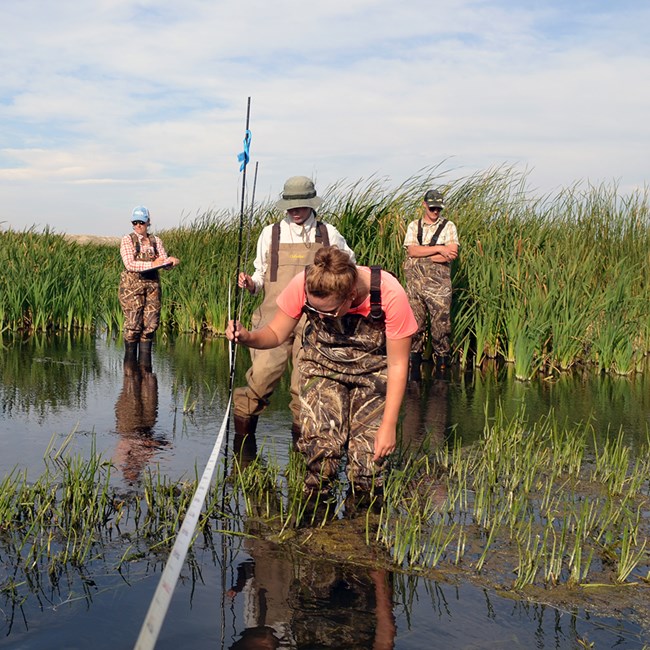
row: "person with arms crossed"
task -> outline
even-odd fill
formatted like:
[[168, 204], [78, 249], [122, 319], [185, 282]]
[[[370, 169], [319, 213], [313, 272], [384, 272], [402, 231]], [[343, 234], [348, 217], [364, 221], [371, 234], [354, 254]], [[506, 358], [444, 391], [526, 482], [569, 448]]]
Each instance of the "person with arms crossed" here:
[[443, 367], [450, 364], [450, 347], [451, 325], [450, 314], [452, 294], [451, 277], [451, 262], [458, 257], [459, 241], [455, 224], [441, 216], [444, 205], [443, 195], [438, 190], [430, 190], [425, 193], [423, 201], [424, 216], [409, 223], [403, 245], [407, 254], [404, 266], [407, 294], [418, 324], [418, 331], [414, 337], [410, 360], [411, 366], [409, 379], [419, 381], [421, 377], [420, 370], [428, 319], [433, 356], [438, 367]]

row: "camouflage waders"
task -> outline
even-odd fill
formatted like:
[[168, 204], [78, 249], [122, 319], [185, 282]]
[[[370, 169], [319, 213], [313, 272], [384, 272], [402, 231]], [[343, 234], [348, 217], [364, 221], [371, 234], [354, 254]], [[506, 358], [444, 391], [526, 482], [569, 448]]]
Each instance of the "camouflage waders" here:
[[[134, 342], [151, 340], [159, 325], [161, 305], [161, 290], [158, 270], [154, 269], [150, 271], [142, 272], [122, 271], [119, 288], [119, 301], [124, 313], [124, 338], [126, 342]], [[141, 251], [136, 235], [132, 234], [136, 243], [136, 252], [134, 259], [138, 261], [153, 261], [159, 257], [155, 245], [153, 253]]]
[[[304, 317], [302, 317], [290, 338], [278, 347], [265, 350], [250, 349], [252, 363], [246, 374], [247, 385], [235, 389], [233, 399], [235, 416], [246, 418], [259, 415], [268, 404], [272, 393], [279, 383], [290, 359], [293, 359], [291, 379], [291, 399], [290, 406], [294, 422], [299, 421], [300, 409], [299, 393], [300, 389], [299, 371], [296, 361], [300, 351]], [[277, 309], [277, 297], [290, 281], [308, 265], [312, 263], [316, 252], [325, 242], [317, 243], [277, 243], [277, 258], [268, 265], [264, 282], [264, 300], [253, 316], [252, 322], [253, 329], [259, 329], [268, 323], [273, 317]], [[322, 231], [326, 231], [325, 225], [321, 225]]]
[[347, 314], [338, 319], [324, 318], [308, 313], [303, 339], [303, 351], [298, 364], [304, 380], [301, 395], [301, 435], [297, 442], [297, 449], [306, 457], [307, 465], [306, 487], [312, 489], [327, 488], [329, 481], [335, 477], [341, 460], [346, 450], [348, 459], [347, 475], [352, 486], [363, 491], [382, 487], [383, 477], [381, 466], [373, 461], [375, 436], [383, 418], [387, 381], [387, 369], [385, 325], [357, 314]]
[[421, 354], [424, 349], [424, 339], [427, 328], [427, 316], [429, 321], [429, 329], [433, 353], [439, 358], [447, 356], [450, 350], [451, 323], [450, 318], [452, 291], [450, 268], [449, 263], [438, 263], [425, 256], [421, 258], [407, 258], [404, 265], [406, 284], [406, 290], [412, 310], [418, 324], [418, 330], [412, 340], [412, 352]]

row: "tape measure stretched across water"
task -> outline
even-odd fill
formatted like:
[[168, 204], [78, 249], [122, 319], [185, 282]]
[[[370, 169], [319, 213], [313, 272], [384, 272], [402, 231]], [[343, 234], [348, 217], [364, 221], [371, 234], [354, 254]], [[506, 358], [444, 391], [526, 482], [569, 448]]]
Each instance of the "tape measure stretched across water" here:
[[207, 463], [172, 549], [151, 602], [135, 645], [133, 650], [153, 650], [180, 573], [210, 485], [229, 419], [231, 399], [229, 399], [224, 419], [210, 457]]
[[[229, 396], [225, 414], [217, 439], [198, 486], [169, 556], [140, 631], [134, 650], [153, 650], [181, 570], [209, 488], [228, 424], [233, 394], [234, 372], [237, 346], [231, 342]], [[242, 173], [241, 206], [236, 278], [240, 270], [246, 177], [246, 167], [250, 158], [250, 150], [251, 133], [249, 129], [251, 98], [248, 96], [244, 145], [244, 150], [238, 157]], [[231, 297], [229, 284], [228, 301], [228, 321], [231, 321]], [[241, 311], [241, 292], [239, 309], [236, 310], [238, 319]], [[251, 205], [251, 222], [253, 210]]]

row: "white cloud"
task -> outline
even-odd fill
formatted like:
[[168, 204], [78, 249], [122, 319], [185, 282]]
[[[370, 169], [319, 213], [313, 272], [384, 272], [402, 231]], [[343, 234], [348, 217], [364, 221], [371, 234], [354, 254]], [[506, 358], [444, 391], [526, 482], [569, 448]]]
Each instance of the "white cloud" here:
[[260, 165], [258, 196], [277, 196], [287, 175], [314, 174], [320, 186], [379, 174], [399, 184], [426, 166], [449, 160], [449, 166], [471, 171], [511, 162], [531, 171], [532, 184], [544, 191], [583, 179], [620, 180], [621, 190], [643, 186], [650, 130], [648, 124], [650, 59], [644, 27], [650, 17], [642, 2], [591, 2], [531, 4], [488, 1], [433, 1], [337, 0], [312, 6], [292, 0], [240, 3], [109, 0], [88, 4], [58, 0], [11, 0], [3, 5], [2, 59], [12, 62], [0, 80], [0, 220], [19, 228], [49, 222], [59, 230], [115, 235], [122, 233], [133, 205], [149, 205], [160, 227], [177, 225], [182, 215], [210, 208], [236, 208], [239, 179], [237, 153], [241, 151], [247, 98], [251, 95], [252, 156]]

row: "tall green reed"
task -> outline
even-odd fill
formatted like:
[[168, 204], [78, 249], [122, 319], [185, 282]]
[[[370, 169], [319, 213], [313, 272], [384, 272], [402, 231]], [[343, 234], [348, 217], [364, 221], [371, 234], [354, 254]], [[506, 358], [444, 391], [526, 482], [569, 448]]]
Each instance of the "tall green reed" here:
[[[457, 224], [461, 244], [459, 257], [452, 266], [452, 330], [453, 352], [464, 367], [493, 357], [517, 365], [517, 376], [526, 380], [538, 371], [559, 372], [581, 365], [617, 375], [643, 371], [650, 346], [650, 211], [647, 191], [621, 194], [616, 185], [574, 185], [540, 198], [528, 189], [526, 175], [506, 165], [453, 180], [445, 162], [422, 170], [397, 186], [379, 177], [336, 183], [322, 192], [326, 200], [320, 216], [338, 226], [362, 264], [380, 264], [403, 280], [403, 238], [408, 222], [420, 216], [423, 191], [436, 186], [446, 194], [445, 216]], [[118, 332], [124, 322], [116, 295], [122, 265], [117, 246], [76, 244], [50, 231], [0, 232], [0, 263], [4, 267], [0, 285], [0, 329], [36, 331], [103, 328]], [[228, 290], [234, 288], [239, 246], [239, 215], [227, 209], [201, 213], [178, 228], [160, 233], [169, 252], [182, 260], [180, 267], [161, 274], [164, 298], [160, 330], [222, 335], [227, 318]], [[256, 241], [262, 227], [282, 217], [271, 203], [261, 202], [247, 216], [242, 241], [242, 269], [251, 273]], [[260, 298], [243, 295], [241, 320], [248, 321]]]

